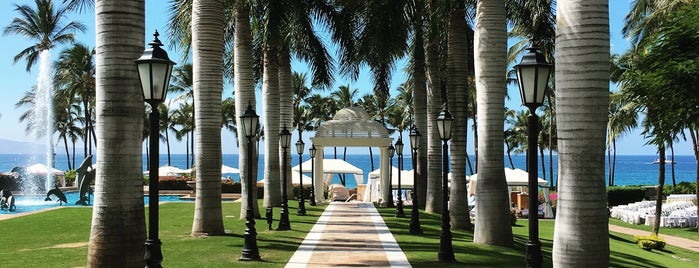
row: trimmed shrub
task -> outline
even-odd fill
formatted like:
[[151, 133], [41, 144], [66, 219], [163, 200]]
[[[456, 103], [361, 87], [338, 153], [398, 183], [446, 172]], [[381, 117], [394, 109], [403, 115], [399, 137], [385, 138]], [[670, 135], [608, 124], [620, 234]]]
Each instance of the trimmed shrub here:
[[654, 249], [658, 250], [662, 250], [665, 247], [666, 243], [663, 239], [657, 236], [656, 234], [652, 233], [652, 234], [645, 236], [638, 235], [634, 236], [634, 242], [638, 244], [640, 248], [644, 249], [645, 250], [650, 251]]
[[607, 196], [608, 206], [614, 206], [631, 203], [635, 202], [642, 201], [645, 195], [645, 190], [640, 186], [612, 186], [607, 188]]

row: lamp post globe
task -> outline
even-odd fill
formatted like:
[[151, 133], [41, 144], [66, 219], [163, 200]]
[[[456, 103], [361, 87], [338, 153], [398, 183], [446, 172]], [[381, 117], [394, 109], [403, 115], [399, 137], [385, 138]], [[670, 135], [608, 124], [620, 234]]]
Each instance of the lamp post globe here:
[[302, 158], [303, 151], [305, 146], [305, 143], [299, 138], [295, 145], [296, 145], [297, 152], [299, 156], [299, 179], [300, 183], [299, 194], [299, 200], [298, 198], [299, 203], [297, 213], [297, 215], [301, 216], [305, 216], [306, 214], [304, 195], [303, 180]]
[[535, 110], [543, 104], [547, 92], [549, 76], [554, 66], [546, 62], [544, 55], [540, 53], [536, 47], [532, 45], [523, 57], [521, 62], [514, 67], [517, 73], [518, 83], [523, 105], [529, 109], [528, 123], [527, 160], [528, 182], [529, 194], [528, 198], [529, 210], [528, 218], [529, 226], [529, 238], [525, 245], [526, 249], [526, 255], [525, 260], [528, 268], [538, 268], [542, 266], [543, 259], [541, 249], [541, 242], [539, 241], [538, 208], [538, 166], [537, 159], [538, 117]]
[[282, 205], [280, 215], [280, 221], [277, 230], [281, 231], [286, 230], [291, 230], [289, 218], [288, 205], [287, 185], [288, 179], [287, 173], [288, 168], [287, 157], [288, 153], [287, 152], [290, 145], [291, 135], [285, 124], [279, 134], [280, 140], [280, 144], [283, 150], [283, 166], [282, 171], [283, 175], [282, 192]]
[[393, 199], [392, 178], [392, 171], [393, 165], [392, 167], [393, 161], [392, 163], [395, 152], [395, 147], [391, 143], [387, 149], [387, 152], [390, 159], [389, 166], [389, 181], [388, 186], [387, 188], [389, 193], [387, 203], [387, 207], [389, 208], [393, 208], [395, 207]]
[[397, 198], [398, 198], [396, 206], [396, 210], [395, 217], [405, 217], [403, 205], [402, 194], [402, 188], [401, 181], [403, 165], [403, 155], [402, 153], [404, 145], [400, 136], [399, 137], [395, 144], [395, 149], [398, 156], [398, 193]]
[[256, 239], [255, 216], [253, 210], [254, 206], [253, 193], [253, 172], [252, 167], [253, 159], [253, 142], [256, 137], [259, 126], [259, 117], [249, 102], [244, 114], [240, 116], [242, 125], [243, 134], [248, 139], [247, 148], [246, 175], [245, 173], [247, 191], [246, 196], [246, 228], [244, 232], [244, 243], [241, 256], [238, 260], [245, 261], [255, 261], [261, 259]]
[[315, 194], [314, 173], [315, 172], [314, 167], [314, 160], [316, 153], [316, 149], [314, 145], [313, 143], [309, 149], [309, 155], [311, 159], [311, 186], [310, 199], [309, 204], [312, 206], [316, 206]]
[[151, 110], [149, 117], [149, 143], [150, 147], [149, 156], [149, 198], [150, 202], [149, 209], [148, 236], [145, 242], [146, 248], [144, 258], [147, 267], [160, 267], [163, 259], [161, 247], [162, 244], [159, 238], [159, 188], [158, 184], [159, 178], [158, 170], [159, 166], [159, 121], [160, 121], [158, 107], [165, 99], [172, 69], [175, 63], [169, 59], [167, 52], [161, 48], [162, 44], [158, 38], [159, 33], [155, 30], [154, 38], [148, 45], [152, 46], [145, 49], [143, 54], [140, 58], [135, 60], [136, 63], [144, 99], [150, 106]]
[[445, 104], [445, 106], [437, 118], [437, 122], [440, 138], [443, 142], [442, 149], [442, 209], [441, 222], [440, 243], [438, 253], [438, 261], [443, 262], [455, 262], [455, 257], [452, 244], [452, 234], [450, 230], [450, 218], [448, 206], [448, 176], [449, 170], [448, 147], [448, 142], [451, 138], [452, 131], [452, 127], [454, 119]]
[[422, 234], [423, 232], [420, 224], [419, 215], [419, 202], [417, 193], [418, 189], [417, 157], [418, 150], [419, 148], [421, 135], [416, 126], [413, 126], [411, 131], [409, 135], [410, 139], [410, 143], [412, 154], [413, 178], [413, 189], [411, 193], [412, 203], [411, 214], [411, 218], [409, 228], [411, 234]]

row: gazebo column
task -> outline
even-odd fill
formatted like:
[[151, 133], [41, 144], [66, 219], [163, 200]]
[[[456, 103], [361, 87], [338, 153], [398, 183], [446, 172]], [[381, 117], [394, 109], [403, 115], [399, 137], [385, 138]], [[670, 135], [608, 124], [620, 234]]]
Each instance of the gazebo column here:
[[387, 207], [388, 203], [388, 200], [391, 200], [390, 196], [392, 193], [388, 191], [390, 183], [390, 177], [391, 167], [389, 161], [389, 157], [387, 153], [388, 146], [380, 146], [380, 189], [379, 193], [381, 197], [381, 200], [379, 204], [380, 207]]
[[315, 195], [316, 203], [325, 203], [326, 201], [324, 197], [325, 195], [325, 188], [324, 183], [323, 172], [324, 168], [323, 164], [324, 154], [324, 147], [316, 145], [316, 154], [314, 158], [314, 168], [313, 173], [314, 187], [315, 185], [314, 191]]

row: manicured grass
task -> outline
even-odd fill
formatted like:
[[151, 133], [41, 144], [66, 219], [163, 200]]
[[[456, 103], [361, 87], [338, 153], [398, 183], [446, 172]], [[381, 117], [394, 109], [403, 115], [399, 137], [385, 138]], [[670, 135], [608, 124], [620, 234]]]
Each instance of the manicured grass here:
[[[697, 228], [695, 227], [677, 228], [661, 227], [659, 231], [660, 236], [664, 235], [668, 235], [685, 238], [690, 240], [699, 241], [699, 236], [697, 233]], [[609, 220], [611, 224], [634, 229], [647, 231], [648, 233], [652, 232], [652, 226], [640, 225], [631, 224], [614, 218], [610, 218]]]
[[[224, 222], [228, 235], [194, 238], [190, 237], [194, 203], [170, 203], [161, 205], [160, 239], [163, 243], [164, 267], [284, 267], [326, 206], [306, 206], [309, 216], [296, 216], [296, 202], [291, 200], [289, 209], [292, 231], [268, 231], [265, 219], [256, 219], [261, 262], [238, 262], [242, 250], [245, 221], [238, 218], [240, 203], [223, 203]], [[3, 245], [0, 255], [2, 267], [85, 267], [92, 212], [92, 208], [63, 208], [56, 210], [0, 221], [0, 239]], [[472, 232], [452, 230], [454, 251], [458, 263], [439, 264], [439, 267], [524, 267], [524, 244], [527, 239], [527, 221], [520, 219], [517, 226], [513, 227], [515, 247], [505, 248], [472, 244]], [[409, 218], [395, 218], [395, 209], [379, 208], [379, 211], [414, 267], [434, 267], [437, 263], [440, 226], [440, 214], [421, 213], [421, 221], [424, 235], [409, 234]], [[697, 267], [699, 263], [699, 254], [668, 245], [664, 251], [644, 251], [632, 242], [632, 236], [613, 233], [610, 237], [611, 257], [611, 267]], [[544, 267], [551, 267], [551, 252], [554, 220], [542, 220], [539, 225], [544, 257]], [[275, 221], [272, 228], [278, 226], [279, 208], [275, 208]]]
[[[525, 263], [525, 251], [524, 244], [527, 240], [528, 234], [528, 225], [526, 219], [520, 219], [513, 228], [515, 248], [505, 248], [474, 244], [472, 232], [453, 230], [453, 246], [458, 263], [445, 264], [439, 263], [440, 267], [523, 267]], [[413, 235], [409, 233], [409, 217], [399, 219], [394, 217], [396, 209], [384, 208], [378, 208], [380, 213], [413, 267], [433, 267], [437, 261], [437, 256], [441, 219], [439, 214], [420, 213], [420, 218], [422, 227], [424, 231], [424, 235]], [[611, 261], [610, 267], [695, 267], [699, 266], [699, 253], [667, 245], [664, 251], [646, 251], [641, 249], [634, 243], [632, 236], [614, 233], [610, 235]], [[543, 267], [552, 267], [551, 256], [554, 220], [541, 220], [539, 225], [544, 261]]]
[[[289, 201], [289, 212], [292, 231], [268, 231], [265, 219], [256, 219], [258, 246], [262, 260], [258, 262], [238, 262], [242, 250], [245, 221], [239, 219], [240, 203], [227, 202], [223, 204], [224, 225], [227, 232], [226, 236], [190, 237], [194, 203], [169, 203], [160, 205], [160, 236], [164, 258], [163, 267], [283, 267], [294, 253], [326, 206], [306, 206], [308, 216], [296, 216], [296, 201]], [[87, 246], [89, 239], [92, 208], [63, 208], [61, 209], [0, 221], [0, 239], [3, 245], [0, 255], [2, 267], [82, 267], [86, 266]], [[280, 209], [275, 207], [273, 228], [277, 228]]]

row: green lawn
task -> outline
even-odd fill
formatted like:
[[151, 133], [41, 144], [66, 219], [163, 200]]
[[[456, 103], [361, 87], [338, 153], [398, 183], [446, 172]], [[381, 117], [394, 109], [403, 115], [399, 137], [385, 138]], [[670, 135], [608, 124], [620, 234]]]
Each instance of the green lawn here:
[[[268, 231], [264, 219], [257, 219], [258, 245], [263, 262], [239, 262], [243, 242], [244, 220], [238, 219], [240, 203], [223, 203], [224, 223], [229, 235], [195, 238], [189, 237], [193, 213], [193, 203], [170, 203], [161, 205], [160, 237], [164, 256], [163, 266], [168, 267], [283, 267], [293, 254], [326, 206], [307, 206], [308, 216], [296, 216], [296, 201], [290, 201], [290, 217], [293, 231]], [[92, 208], [63, 208], [56, 210], [0, 221], [0, 235], [3, 245], [0, 255], [2, 267], [84, 267], [86, 263], [87, 247], [90, 229]], [[512, 249], [472, 244], [472, 233], [453, 230], [453, 244], [458, 263], [442, 266], [447, 267], [524, 267], [524, 244], [528, 232], [526, 220], [519, 220], [513, 231], [515, 235], [515, 247]], [[440, 226], [440, 215], [421, 213], [421, 222], [425, 233], [419, 237], [408, 233], [409, 218], [395, 219], [395, 209], [379, 208], [379, 211], [414, 267], [432, 267], [436, 264]], [[612, 267], [697, 267], [699, 263], [699, 254], [670, 246], [663, 251], [645, 251], [638, 248], [628, 235], [612, 234], [610, 238]], [[544, 267], [551, 267], [551, 250], [554, 222], [549, 220], [540, 221], [540, 235], [543, 243]], [[279, 208], [275, 208], [275, 219], [279, 219]], [[272, 227], [278, 226], [276, 220]]]
[[[228, 234], [224, 236], [214, 236], [199, 238], [190, 237], [194, 203], [169, 203], [160, 205], [160, 236], [164, 258], [163, 267], [229, 267], [233, 266], [266, 267], [283, 267], [289, 260], [326, 206], [306, 206], [308, 216], [296, 216], [296, 201], [289, 201], [292, 231], [268, 231], [265, 219], [256, 219], [258, 246], [263, 262], [238, 262], [242, 250], [245, 221], [239, 219], [240, 203], [223, 202], [224, 224]], [[0, 240], [4, 242], [0, 255], [0, 267], [86, 267], [87, 245], [90, 231], [92, 208], [63, 208], [61, 209], [0, 221]], [[273, 228], [277, 228], [280, 208], [275, 208]]]
[[[526, 219], [520, 219], [513, 228], [515, 246], [514, 249], [472, 244], [473, 234], [469, 232], [453, 230], [453, 246], [458, 263], [450, 264], [440, 264], [440, 267], [521, 267], [525, 266], [524, 253], [524, 245], [528, 236], [528, 225]], [[413, 267], [433, 267], [437, 260], [441, 215], [421, 213], [421, 223], [424, 231], [424, 235], [413, 235], [409, 233], [409, 218], [398, 219], [394, 217], [396, 209], [384, 208], [379, 208], [379, 211], [405, 253]], [[633, 236], [614, 233], [610, 235], [611, 261], [611, 267], [699, 267], [699, 253], [671, 246], [667, 246], [664, 251], [646, 251], [641, 249], [632, 241]], [[541, 220], [539, 226], [544, 258], [544, 267], [551, 267], [551, 252], [554, 222], [553, 220]]]
[[[659, 231], [660, 236], [664, 235], [668, 235], [680, 237], [693, 240], [695, 241], [699, 241], [699, 236], [697, 233], [697, 228], [695, 227], [679, 228], [675, 228], [661, 227]], [[640, 225], [631, 224], [617, 219], [610, 218], [610, 223], [616, 225], [624, 227], [630, 228], [652, 232], [652, 226]]]

